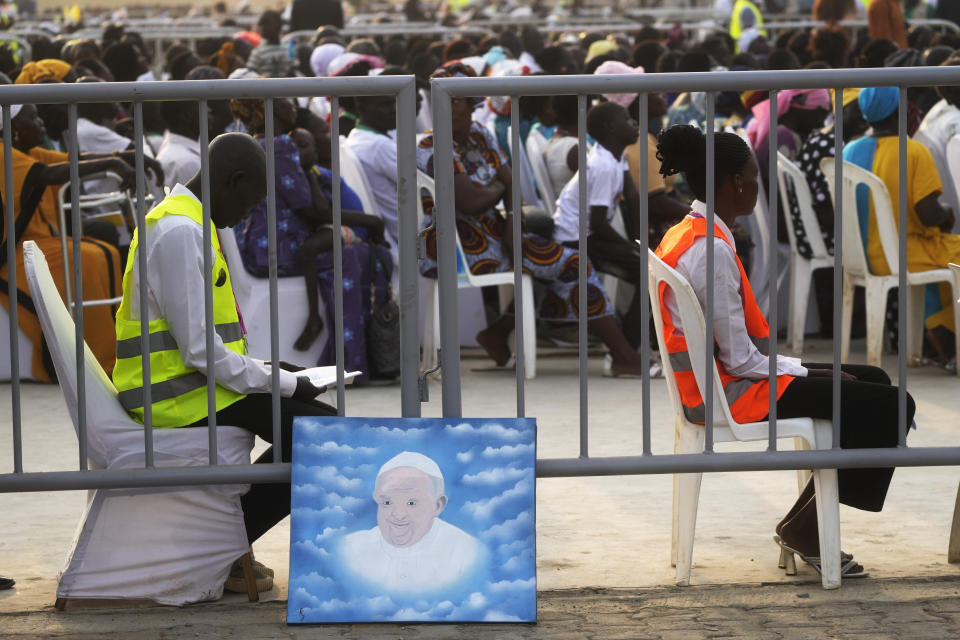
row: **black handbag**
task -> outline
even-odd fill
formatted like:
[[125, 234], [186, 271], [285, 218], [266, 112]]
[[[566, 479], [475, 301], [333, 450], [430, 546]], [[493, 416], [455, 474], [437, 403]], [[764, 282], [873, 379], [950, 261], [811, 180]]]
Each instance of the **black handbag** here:
[[[400, 374], [401, 353], [400, 346], [400, 317], [399, 308], [390, 285], [391, 269], [379, 258], [379, 249], [376, 245], [370, 244], [370, 313], [366, 325], [366, 339], [368, 375], [379, 378], [394, 378]], [[378, 261], [383, 266], [386, 282], [386, 299], [381, 303], [377, 303], [376, 288], [376, 268]]]

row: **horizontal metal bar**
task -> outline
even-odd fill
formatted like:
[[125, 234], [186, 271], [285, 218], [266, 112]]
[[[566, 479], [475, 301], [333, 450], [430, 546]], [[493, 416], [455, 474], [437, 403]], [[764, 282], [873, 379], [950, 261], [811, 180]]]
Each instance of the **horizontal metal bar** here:
[[506, 96], [537, 95], [632, 93], [667, 91], [732, 91], [786, 89], [801, 89], [835, 87], [852, 88], [890, 86], [932, 86], [960, 84], [960, 67], [923, 67], [901, 68], [717, 72], [695, 73], [553, 76], [523, 76], [487, 78], [444, 78], [431, 81], [453, 97], [489, 95], [493, 94]]
[[[960, 465], [960, 447], [920, 447], [844, 450], [776, 451], [584, 458], [539, 459], [536, 464], [536, 475], [541, 478], [562, 477], [783, 470], [841, 468], [948, 466]], [[0, 493], [42, 491], [202, 485], [232, 483], [273, 483], [290, 481], [290, 463], [136, 469], [0, 474]]]
[[173, 487], [199, 485], [244, 483], [268, 483], [289, 482], [291, 473], [291, 463], [266, 463], [260, 464], [151, 468], [27, 473], [0, 475], [0, 493], [43, 491], [158, 487]]
[[960, 447], [917, 448], [848, 449], [835, 449], [804, 451], [775, 451], [614, 457], [551, 459], [538, 460], [536, 464], [536, 476], [541, 478], [680, 473], [787, 470], [833, 468], [917, 467], [922, 466], [954, 466], [960, 464]]
[[296, 78], [262, 78], [235, 80], [199, 80], [187, 82], [171, 81], [60, 84], [0, 85], [0, 104], [40, 103], [39, 104], [181, 100], [248, 98], [328, 96], [354, 96], [395, 95], [414, 80], [414, 76], [378, 76], [374, 77]]

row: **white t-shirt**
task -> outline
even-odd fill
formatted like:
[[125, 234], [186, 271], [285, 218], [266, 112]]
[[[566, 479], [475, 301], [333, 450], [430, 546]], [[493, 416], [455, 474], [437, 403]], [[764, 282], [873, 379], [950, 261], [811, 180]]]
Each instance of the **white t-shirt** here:
[[165, 185], [171, 188], [178, 183], [185, 184], [201, 169], [201, 149], [198, 141], [167, 130], [165, 133], [156, 158], [163, 168]]
[[544, 159], [554, 193], [560, 193], [575, 173], [567, 165], [567, 158], [570, 150], [578, 145], [578, 138], [571, 136], [560, 136], [554, 135], [548, 142], [544, 151]]
[[376, 214], [384, 220], [387, 238], [394, 247], [399, 246], [398, 237], [397, 170], [397, 154], [396, 141], [387, 135], [363, 129], [358, 127], [353, 128], [347, 138], [346, 144], [355, 154], [363, 168], [377, 208]]
[[469, 576], [484, 554], [484, 547], [477, 539], [455, 526], [436, 517], [430, 530], [422, 539], [409, 547], [404, 548], [393, 546], [385, 540], [378, 527], [359, 531], [344, 536], [340, 550], [344, 565], [356, 575], [387, 592], [425, 592], [451, 585]]
[[[589, 209], [595, 206], [602, 206], [607, 208], [607, 220], [612, 221], [617, 213], [624, 184], [624, 173], [630, 169], [625, 157], [615, 158], [610, 151], [598, 143], [587, 155], [587, 233], [590, 233]], [[579, 240], [579, 171], [566, 184], [558, 197], [554, 218], [556, 225], [554, 240], [559, 243]]]
[[939, 147], [931, 151], [939, 152], [941, 157], [946, 158], [946, 148], [949, 141], [960, 132], [960, 110], [942, 98], [930, 110], [923, 119], [918, 129], [929, 138], [930, 142]]

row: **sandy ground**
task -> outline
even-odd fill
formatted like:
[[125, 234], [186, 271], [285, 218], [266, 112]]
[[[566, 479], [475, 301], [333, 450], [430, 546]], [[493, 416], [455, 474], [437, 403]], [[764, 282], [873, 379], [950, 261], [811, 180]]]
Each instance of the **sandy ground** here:
[[[582, 588], [662, 588], [673, 584], [673, 570], [669, 563], [672, 478], [663, 474], [627, 477], [540, 479], [537, 484], [537, 527], [538, 589], [547, 590]], [[804, 584], [817, 589], [817, 575], [804, 566], [797, 577], [787, 577], [777, 567], [777, 549], [771, 539], [775, 524], [789, 506], [797, 489], [795, 472], [712, 473], [703, 480], [692, 579], [693, 585]], [[875, 579], [908, 578], [953, 579], [958, 569], [946, 563], [947, 541], [960, 469], [951, 467], [903, 468], [896, 472], [883, 513], [873, 514], [841, 507], [843, 545], [870, 570]], [[53, 604], [57, 572], [69, 548], [82, 506], [82, 492], [0, 494], [3, 531], [0, 535], [0, 574], [15, 577], [17, 588], [0, 594], [0, 613], [40, 610]], [[578, 400], [574, 358], [540, 358], [537, 378], [527, 384], [527, 415], [537, 417], [539, 458], [569, 457], [578, 455]], [[590, 453], [594, 456], [624, 455], [641, 452], [640, 381], [602, 378], [600, 358], [593, 358], [590, 379]], [[23, 394], [25, 471], [76, 469], [76, 438], [57, 387], [25, 384]], [[917, 398], [919, 431], [909, 438], [913, 446], [955, 446], [960, 416], [956, 379], [936, 369], [910, 370], [909, 391]], [[482, 361], [466, 359], [463, 365], [463, 398], [464, 416], [507, 416], [517, 414], [513, 373], [474, 372]], [[255, 545], [258, 559], [277, 571], [277, 586], [265, 599], [286, 599], [289, 529], [286, 520]], [[399, 387], [352, 389], [347, 394], [347, 415], [389, 416], [399, 414]], [[671, 453], [673, 431], [665, 383], [657, 379], [651, 389], [654, 453]], [[0, 388], [0, 473], [11, 472], [9, 387]], [[440, 414], [440, 387], [435, 383], [422, 413], [432, 417]], [[829, 358], [824, 342], [813, 341], [806, 356], [812, 360]]]

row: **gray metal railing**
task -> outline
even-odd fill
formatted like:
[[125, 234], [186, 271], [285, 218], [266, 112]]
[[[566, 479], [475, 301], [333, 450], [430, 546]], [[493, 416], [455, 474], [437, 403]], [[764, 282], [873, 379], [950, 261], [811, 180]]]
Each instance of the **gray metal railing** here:
[[[833, 449], [796, 452], [776, 451], [776, 384], [771, 384], [769, 449], [763, 453], [713, 453], [713, 301], [712, 288], [707, 289], [705, 374], [706, 456], [652, 455], [650, 448], [649, 375], [644, 371], [640, 387], [645, 402], [642, 418], [643, 456], [590, 459], [589, 446], [586, 340], [585, 261], [581, 259], [579, 315], [580, 457], [537, 460], [537, 473], [540, 477], [727, 470], [939, 465], [960, 463], [960, 447], [907, 448], [905, 442], [907, 394], [906, 299], [906, 224], [900, 225], [898, 386], [901, 427], [898, 449], [840, 450], [840, 376], [833, 375]], [[645, 105], [648, 92], [707, 91], [706, 114], [712, 114], [715, 92], [764, 89], [771, 92], [771, 130], [777, 130], [776, 92], [788, 89], [834, 88], [838, 92], [833, 114], [838, 123], [836, 157], [842, 157], [842, 90], [848, 88], [893, 86], [900, 90], [900, 178], [906, 181], [906, 95], [908, 87], [960, 85], [960, 70], [944, 67], [900, 69], [828, 70], [769, 72], [484, 78], [449, 78], [432, 80], [435, 156], [452, 157], [451, 99], [459, 97], [503, 95], [516, 99], [526, 95], [579, 95], [579, 167], [585, 167], [586, 96], [613, 93], [639, 93]], [[440, 301], [440, 330], [443, 416], [461, 416], [458, 330], [453, 165], [444, 161], [435, 163], [438, 282]], [[714, 118], [707, 116], [707, 282], [713, 281]], [[840, 320], [842, 281], [842, 198], [835, 197], [834, 336], [841, 336]], [[769, 229], [777, 229], [777, 136], [770, 136]], [[580, 255], [586, 256], [586, 175], [580, 171]], [[524, 415], [523, 342], [516, 340], [518, 415]], [[770, 303], [773, 337], [776, 330], [777, 289], [772, 286]], [[777, 241], [769, 242], [770, 273], [777, 273]], [[775, 376], [776, 338], [770, 341], [770, 376]], [[650, 362], [651, 351], [647, 335], [642, 336], [642, 361]], [[648, 140], [641, 127], [639, 157], [646, 159]], [[900, 189], [900, 219], [906, 220], [906, 190]], [[515, 307], [520, 308], [522, 279], [515, 278]], [[836, 162], [835, 185], [842, 183], [843, 162]], [[520, 243], [514, 243], [513, 264], [521, 264]], [[840, 372], [840, 349], [833, 349], [834, 371]], [[640, 194], [647, 193], [647, 173], [641, 170]], [[641, 219], [646, 222], [646, 199], [641, 198]], [[514, 183], [520, 180], [519, 164], [513, 164]], [[514, 234], [520, 233], [519, 215], [514, 216]], [[517, 115], [513, 109], [513, 132], [518, 130]], [[649, 315], [649, 302], [645, 288], [641, 290]], [[647, 252], [641, 254], [646, 271]], [[638, 119], [645, 123], [645, 112]]]
[[[3, 122], [5, 180], [4, 184], [9, 282], [17, 282], [11, 120], [10, 104], [68, 104], [71, 185], [79, 184], [79, 157], [76, 141], [77, 103], [126, 101], [134, 103], [139, 279], [142, 287], [147, 280], [145, 253], [146, 241], [142, 103], [146, 101], [196, 100], [200, 117], [201, 185], [204, 221], [204, 280], [207, 371], [214, 371], [212, 279], [211, 274], [213, 261], [210, 220], [210, 175], [208, 154], [207, 101], [237, 97], [265, 99], [268, 245], [272, 362], [279, 362], [277, 274], [277, 215], [275, 197], [275, 161], [273, 153], [273, 99], [307, 96], [330, 96], [335, 107], [340, 96], [386, 95], [396, 97], [398, 158], [413, 154], [415, 144], [416, 90], [413, 76], [389, 76], [374, 78], [273, 79], [134, 83], [12, 85], [0, 87]], [[160, 470], [154, 467], [149, 355], [150, 341], [141, 339], [143, 369], [145, 469], [87, 470], [87, 402], [83, 332], [83, 305], [75, 305], [76, 334], [78, 471], [23, 473], [17, 296], [10, 296], [10, 339], [13, 451], [13, 473], [0, 474], [0, 492], [104, 487], [172, 485], [231, 482], [273, 482], [289, 480], [290, 464], [280, 462], [280, 447], [275, 447], [273, 464], [218, 467], [215, 385], [208, 385], [209, 466]], [[401, 223], [400, 268], [404, 275], [400, 299], [402, 353], [401, 412], [405, 416], [419, 416], [416, 251], [415, 167], [411, 162], [398, 162], [398, 210]], [[338, 410], [342, 416], [345, 411], [341, 247], [341, 234], [334, 234], [334, 286], [336, 294], [335, 324]], [[339, 152], [339, 138], [335, 128], [332, 137], [333, 228], [341, 227]], [[273, 442], [280, 442], [279, 368], [272, 368]], [[79, 248], [82, 236], [78, 189], [72, 189], [73, 245]], [[73, 269], [75, 298], [82, 300], [81, 251], [74, 251]], [[149, 333], [148, 296], [140, 296], [141, 337]]]

